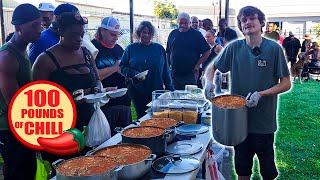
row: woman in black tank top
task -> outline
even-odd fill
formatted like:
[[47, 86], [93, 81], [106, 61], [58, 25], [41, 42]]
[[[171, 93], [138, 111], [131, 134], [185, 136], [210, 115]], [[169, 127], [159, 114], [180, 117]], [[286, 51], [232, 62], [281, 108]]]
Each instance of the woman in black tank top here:
[[[87, 20], [83, 18], [78, 14], [72, 13], [63, 13], [56, 21], [59, 28], [60, 42], [54, 46], [50, 48], [39, 56], [33, 66], [32, 71], [34, 80], [48, 80], [57, 83], [66, 89], [70, 94], [79, 89], [84, 89], [84, 94], [89, 94], [97, 92], [100, 86], [100, 82], [96, 72], [96, 66], [92, 59], [89, 51], [81, 46], [82, 38], [84, 34], [84, 26], [87, 22]], [[94, 110], [93, 104], [89, 104], [82, 101], [75, 101], [77, 114], [76, 128], [81, 131], [89, 122]]]
[[[54, 82], [65, 88], [70, 94], [79, 89], [84, 89], [84, 94], [91, 94], [100, 91], [98, 87], [100, 87], [100, 82], [96, 72], [96, 67], [94, 61], [92, 60], [90, 52], [86, 49], [80, 46], [84, 32], [84, 25], [86, 22], [79, 14], [65, 13], [56, 20], [59, 30], [60, 39], [59, 43], [49, 49], [38, 57], [32, 68], [32, 75], [34, 80], [46, 80]], [[75, 100], [77, 116], [76, 123], [76, 128], [82, 131], [84, 126], [87, 126], [95, 110], [92, 104], [87, 103], [83, 100], [77, 101]], [[82, 152], [67, 156], [59, 156], [47, 153], [43, 153], [43, 158], [51, 162], [59, 158], [67, 159], [73, 157], [85, 154], [88, 148], [82, 151]]]

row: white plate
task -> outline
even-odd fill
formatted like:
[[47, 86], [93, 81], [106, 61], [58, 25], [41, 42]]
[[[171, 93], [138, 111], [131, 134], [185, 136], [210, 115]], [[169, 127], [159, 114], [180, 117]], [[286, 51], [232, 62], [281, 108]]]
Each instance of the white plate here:
[[89, 94], [84, 96], [85, 99], [86, 97], [86, 102], [89, 103], [94, 103], [98, 102], [102, 100], [105, 95], [106, 97], [106, 93], [98, 93], [96, 94]]
[[147, 71], [144, 71], [134, 76], [136, 78], [141, 78], [147, 75], [149, 70], [145, 70]]
[[202, 150], [203, 146], [201, 143], [195, 141], [189, 140], [182, 140], [184, 141], [179, 141], [172, 144], [168, 146], [166, 151], [171, 154], [180, 155], [191, 155], [196, 153]]
[[128, 89], [126, 88], [120, 88], [122, 89], [113, 90], [115, 91], [110, 91], [106, 92], [106, 96], [107, 95], [111, 98], [115, 98], [124, 96], [127, 92]]
[[188, 135], [195, 135], [207, 132], [209, 130], [208, 126], [207, 126], [200, 124], [191, 124], [187, 125], [180, 126], [175, 130], [177, 130], [177, 134]]

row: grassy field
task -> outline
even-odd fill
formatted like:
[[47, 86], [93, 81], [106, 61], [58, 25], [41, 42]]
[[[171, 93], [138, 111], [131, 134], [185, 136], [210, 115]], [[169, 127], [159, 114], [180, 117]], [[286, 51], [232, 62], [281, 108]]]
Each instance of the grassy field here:
[[[278, 125], [279, 127], [277, 132], [275, 144], [276, 148], [276, 161], [278, 169], [280, 173], [277, 179], [280, 180], [289, 180], [293, 179], [302, 180], [306, 179], [309, 180], [320, 180], [320, 82], [310, 81], [302, 84], [294, 84], [291, 91], [280, 96], [278, 116]], [[254, 173], [252, 179], [257, 180], [262, 179], [259, 175], [258, 161], [255, 159], [254, 168]], [[137, 118], [133, 107], [132, 112], [133, 119]], [[233, 179], [237, 178], [233, 169]], [[3, 164], [2, 159], [0, 159], [0, 164]]]

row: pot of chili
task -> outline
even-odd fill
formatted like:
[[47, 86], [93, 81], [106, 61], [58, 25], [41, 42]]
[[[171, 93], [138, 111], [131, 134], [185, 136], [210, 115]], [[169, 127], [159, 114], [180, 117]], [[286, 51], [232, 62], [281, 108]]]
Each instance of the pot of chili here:
[[113, 180], [118, 180], [118, 173], [122, 168], [122, 166], [118, 166], [117, 162], [111, 158], [100, 156], [82, 156], [66, 160], [60, 159], [52, 163], [52, 165], [56, 170], [56, 179], [59, 180], [106, 180], [104, 179]]
[[239, 95], [223, 95], [217, 96], [212, 100], [212, 130], [214, 139], [221, 144], [230, 146], [234, 146], [239, 144], [245, 140], [248, 134], [248, 122], [247, 113], [248, 109], [246, 105], [246, 102], [245, 98]]
[[172, 142], [172, 141], [176, 135], [176, 127], [180, 126], [181, 125], [185, 123], [182, 121], [177, 122], [176, 120], [169, 118], [150, 118], [152, 119], [148, 119], [141, 122], [139, 120], [135, 121], [135, 123], [140, 125], [141, 126], [147, 126], [158, 127], [166, 129], [167, 131], [171, 131], [169, 132], [166, 138], [166, 142], [168, 143]]
[[156, 154], [158, 158], [159, 157], [165, 154], [166, 150], [167, 143], [166, 142], [166, 138], [171, 131], [167, 131], [163, 128], [146, 126], [145, 127], [139, 126], [138, 127], [134, 127], [128, 128], [122, 131], [118, 131], [122, 136], [122, 143], [128, 143], [139, 144], [144, 145], [148, 147], [152, 150], [152, 153]]
[[152, 161], [156, 158], [156, 155], [151, 153], [151, 149], [146, 146], [137, 144], [130, 144], [127, 143], [123, 144], [115, 145], [96, 150], [94, 150], [88, 153], [91, 155], [105, 156], [106, 157], [113, 158], [118, 164], [123, 166], [123, 167], [118, 173], [118, 178], [121, 179], [137, 179], [143, 177], [151, 168]]

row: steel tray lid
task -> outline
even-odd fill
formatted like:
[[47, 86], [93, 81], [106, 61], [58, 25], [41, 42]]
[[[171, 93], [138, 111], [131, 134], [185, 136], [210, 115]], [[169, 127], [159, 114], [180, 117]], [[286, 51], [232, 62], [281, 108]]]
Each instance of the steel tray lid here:
[[200, 163], [198, 159], [191, 157], [183, 156], [179, 156], [176, 155], [172, 156], [167, 156], [160, 158], [153, 162], [152, 167], [157, 171], [164, 173], [177, 174], [181, 173], [185, 173], [190, 172], [196, 169], [200, 166]]
[[189, 155], [194, 154], [202, 150], [203, 146], [202, 144], [196, 141], [188, 140], [182, 140], [184, 141], [179, 141], [172, 144], [167, 147], [167, 152], [171, 154], [180, 155]]

